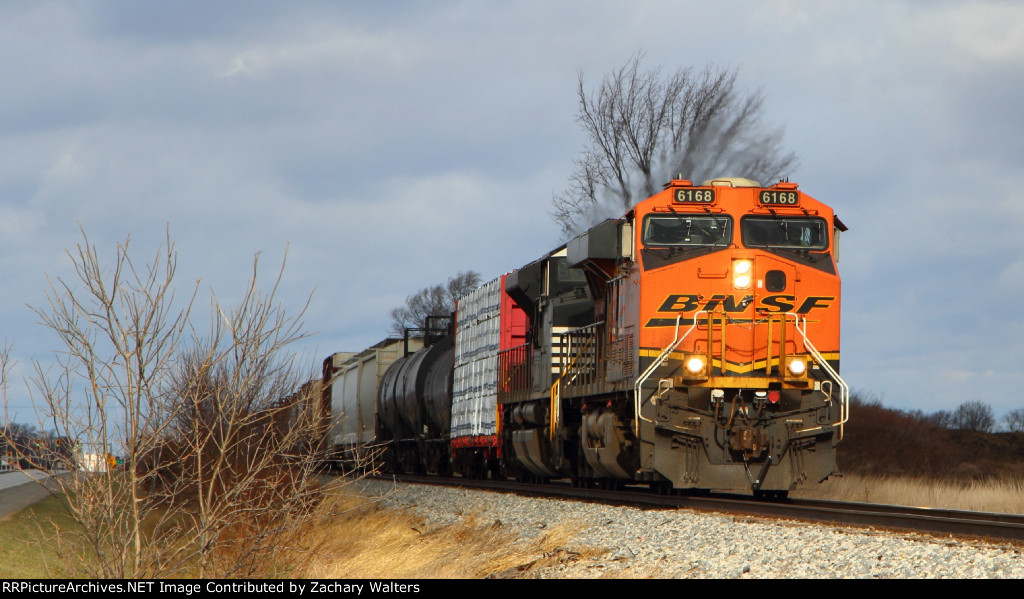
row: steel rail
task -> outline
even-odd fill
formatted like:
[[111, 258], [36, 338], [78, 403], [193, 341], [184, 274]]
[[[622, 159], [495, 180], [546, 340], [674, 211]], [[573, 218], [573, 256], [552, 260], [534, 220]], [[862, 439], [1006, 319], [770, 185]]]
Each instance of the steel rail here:
[[764, 500], [734, 495], [715, 495], [657, 494], [646, 487], [632, 486], [620, 490], [574, 487], [567, 481], [555, 481], [542, 484], [492, 480], [479, 480], [456, 477], [444, 478], [425, 476], [396, 475], [379, 477], [407, 483], [445, 485], [543, 497], [572, 499], [628, 506], [647, 506], [653, 508], [685, 508], [703, 511], [786, 519], [827, 524], [872, 527], [899, 531], [1024, 542], [1024, 515], [947, 509], [790, 498], [777, 500]]

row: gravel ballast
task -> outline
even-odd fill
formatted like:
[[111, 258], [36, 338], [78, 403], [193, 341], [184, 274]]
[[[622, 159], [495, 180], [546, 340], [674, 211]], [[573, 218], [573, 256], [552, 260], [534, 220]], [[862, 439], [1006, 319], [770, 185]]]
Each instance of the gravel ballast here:
[[[545, 578], [638, 577], [716, 578], [1024, 578], [1024, 562], [1020, 548], [1012, 544], [762, 518], [700, 512], [684, 509], [641, 509], [562, 500], [518, 496], [505, 493], [363, 480], [368, 494], [383, 495], [383, 507], [414, 511], [429, 526], [440, 526], [470, 515], [485, 523], [498, 522], [516, 531], [523, 538], [534, 538], [560, 525], [576, 532], [565, 548], [573, 558], [554, 565], [531, 570], [528, 575]], [[579, 549], [588, 547], [607, 550], [598, 557]]]

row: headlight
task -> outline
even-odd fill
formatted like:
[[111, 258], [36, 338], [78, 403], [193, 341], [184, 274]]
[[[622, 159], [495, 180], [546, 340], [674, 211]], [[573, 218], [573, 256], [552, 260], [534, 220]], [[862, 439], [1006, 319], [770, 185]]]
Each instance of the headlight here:
[[753, 274], [753, 265], [751, 260], [741, 259], [739, 260], [734, 260], [732, 264], [733, 280], [734, 287], [738, 289], [745, 289], [750, 288]]
[[704, 380], [708, 379], [710, 369], [706, 355], [695, 353], [685, 355], [682, 363], [683, 369], [683, 379], [688, 380]]
[[705, 359], [701, 356], [688, 356], [685, 361], [685, 367], [688, 372], [693, 375], [698, 375], [702, 374], [705, 368]]
[[794, 376], [802, 376], [805, 374], [807, 365], [803, 358], [790, 358], [787, 362], [786, 366], [789, 373]]

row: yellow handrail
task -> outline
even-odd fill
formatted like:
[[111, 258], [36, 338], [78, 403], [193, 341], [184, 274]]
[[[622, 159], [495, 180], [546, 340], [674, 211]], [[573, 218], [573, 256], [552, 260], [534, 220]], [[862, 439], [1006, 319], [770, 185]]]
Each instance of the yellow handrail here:
[[567, 373], [571, 371], [580, 357], [585, 353], [589, 346], [593, 342], [594, 338], [592, 335], [587, 341], [573, 360], [560, 374], [554, 383], [551, 388], [551, 414], [550, 423], [549, 440], [553, 440], [560, 416], [560, 385], [563, 378]]
[[679, 336], [679, 331], [682, 315], [682, 311], [677, 315], [675, 327], [675, 332], [673, 340], [659, 355], [638, 378], [634, 384], [634, 411], [635, 415], [634, 424], [634, 429], [635, 433], [639, 438], [640, 420], [651, 422], [651, 420], [643, 416], [641, 410], [642, 406], [641, 391], [643, 384], [653, 373], [668, 357], [683, 340], [697, 327], [698, 317], [702, 313], [707, 314], [707, 311], [696, 311], [693, 317], [693, 321], [690, 327], [682, 337]]

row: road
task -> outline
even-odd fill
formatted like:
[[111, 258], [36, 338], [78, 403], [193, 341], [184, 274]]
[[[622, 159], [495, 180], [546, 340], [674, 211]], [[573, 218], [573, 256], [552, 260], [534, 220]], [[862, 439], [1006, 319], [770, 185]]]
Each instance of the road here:
[[47, 497], [50, 492], [39, 483], [51, 480], [50, 474], [37, 470], [0, 472], [0, 519], [31, 505]]

